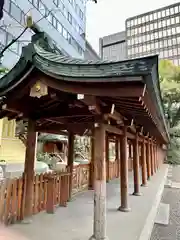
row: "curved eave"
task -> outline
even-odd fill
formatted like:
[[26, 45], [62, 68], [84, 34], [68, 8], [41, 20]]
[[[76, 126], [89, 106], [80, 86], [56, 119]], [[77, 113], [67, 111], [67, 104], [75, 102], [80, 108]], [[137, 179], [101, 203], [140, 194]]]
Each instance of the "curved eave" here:
[[135, 60], [117, 61], [114, 62], [110, 61], [91, 61], [75, 59], [42, 50], [43, 49], [37, 45], [34, 46], [36, 54], [33, 60], [34, 65], [44, 73], [49, 74], [55, 78], [64, 77], [67, 81], [70, 77], [73, 80], [78, 77], [80, 82], [83, 79], [90, 79], [90, 81], [94, 81], [94, 79], [105, 78], [117, 78], [127, 76], [125, 77], [134, 76], [144, 76], [150, 73], [152, 68], [152, 65], [156, 56], [148, 58], [134, 59]]
[[25, 78], [29, 75], [32, 70], [33, 70], [34, 66], [24, 58], [20, 58], [20, 59], [14, 67], [4, 76], [0, 79], [0, 96], [2, 96], [15, 87], [20, 84], [23, 80]]

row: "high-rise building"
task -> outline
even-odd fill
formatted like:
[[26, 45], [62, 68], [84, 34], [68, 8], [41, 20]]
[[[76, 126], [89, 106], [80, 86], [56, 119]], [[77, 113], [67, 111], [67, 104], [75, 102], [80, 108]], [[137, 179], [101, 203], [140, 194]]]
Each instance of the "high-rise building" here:
[[90, 43], [86, 40], [86, 46], [84, 54], [84, 59], [87, 60], [100, 60], [100, 57], [97, 53], [93, 48]]
[[[17, 37], [23, 30], [25, 26], [25, 20], [27, 15], [30, 14], [32, 17], [34, 22], [36, 22], [38, 26], [43, 31], [51, 38], [55, 46], [59, 49], [64, 53], [73, 57], [80, 58], [84, 58], [85, 44], [85, 30], [86, 18], [85, 14], [86, 10], [86, 0], [5, 0], [4, 9], [4, 14], [3, 18], [0, 22], [0, 47], [1, 49], [9, 43], [12, 39]], [[2, 59], [2, 64], [7, 67], [11, 68], [17, 61], [22, 50], [23, 46], [30, 42], [33, 33], [29, 30], [24, 33], [22, 37], [9, 48], [4, 55]]]
[[133, 17], [126, 19], [126, 28], [127, 50], [127, 54], [128, 58], [133, 58], [145, 56], [150, 55], [159, 54], [159, 59], [168, 59], [173, 61], [175, 65], [180, 65], [180, 3], [175, 4], [171, 5], [149, 12]]
[[120, 32], [100, 38], [99, 43], [99, 49], [101, 58], [105, 60], [115, 60], [120, 61], [126, 59], [126, 35], [125, 31], [121, 32]]

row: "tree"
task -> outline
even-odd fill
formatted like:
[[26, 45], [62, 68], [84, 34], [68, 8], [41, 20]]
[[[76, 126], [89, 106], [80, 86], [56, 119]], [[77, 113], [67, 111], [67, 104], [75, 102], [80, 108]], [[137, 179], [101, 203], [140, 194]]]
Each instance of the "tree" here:
[[169, 123], [169, 128], [170, 142], [168, 150], [168, 163], [173, 164], [180, 164], [180, 100], [179, 102], [180, 96], [180, 68], [174, 65], [171, 61], [167, 60], [162, 60], [159, 65], [159, 75], [162, 95], [165, 113], [167, 119]]
[[0, 21], [3, 17], [3, 10], [4, 4], [4, 0], [0, 0]]
[[165, 112], [167, 118], [171, 127], [173, 127], [177, 125], [179, 121], [180, 117], [180, 101], [179, 103], [180, 95], [180, 68], [174, 65], [171, 61], [167, 60], [162, 60], [159, 65], [159, 73], [161, 88], [162, 95]]

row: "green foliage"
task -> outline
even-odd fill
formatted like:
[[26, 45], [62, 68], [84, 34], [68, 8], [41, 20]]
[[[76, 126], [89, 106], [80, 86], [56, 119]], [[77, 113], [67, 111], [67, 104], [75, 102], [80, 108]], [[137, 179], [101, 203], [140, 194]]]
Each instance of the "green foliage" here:
[[50, 165], [51, 163], [52, 158], [50, 156], [48, 153], [39, 152], [38, 154], [37, 152], [37, 161], [45, 162], [46, 164]]
[[1, 77], [6, 74], [7, 74], [8, 70], [8, 69], [4, 67], [0, 67], [0, 77]]
[[159, 65], [159, 73], [160, 77], [161, 89], [163, 101], [166, 117], [169, 123], [169, 127], [170, 141], [168, 149], [168, 163], [171, 164], [180, 164], [180, 110], [180, 100], [179, 102], [180, 96], [180, 67], [175, 66], [171, 61], [167, 60], [162, 60]]

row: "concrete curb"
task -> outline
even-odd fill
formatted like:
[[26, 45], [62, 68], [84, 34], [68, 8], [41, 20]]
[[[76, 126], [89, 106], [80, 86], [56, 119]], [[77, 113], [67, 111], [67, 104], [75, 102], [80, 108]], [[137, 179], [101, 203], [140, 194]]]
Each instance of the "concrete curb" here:
[[158, 209], [161, 199], [163, 193], [164, 187], [166, 180], [168, 172], [168, 170], [169, 166], [167, 165], [166, 167], [164, 176], [162, 181], [159, 187], [159, 189], [153, 202], [152, 207], [149, 213], [145, 223], [144, 227], [141, 232], [139, 239], [140, 240], [148, 240], [150, 239], [154, 224], [154, 223]]

